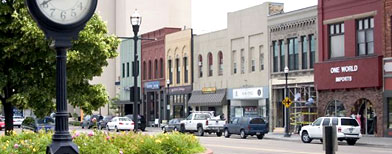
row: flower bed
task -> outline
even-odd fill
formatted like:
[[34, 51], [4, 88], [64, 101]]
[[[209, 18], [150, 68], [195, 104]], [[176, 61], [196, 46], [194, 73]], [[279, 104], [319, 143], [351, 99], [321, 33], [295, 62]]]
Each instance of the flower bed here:
[[[93, 154], [97, 153], [104, 154], [193, 154], [205, 151], [204, 147], [201, 146], [198, 140], [194, 135], [190, 135], [178, 133], [161, 134], [153, 136], [141, 134], [134, 134], [133, 132], [111, 133], [107, 133], [100, 131], [95, 131], [87, 134], [83, 133], [72, 133], [73, 141], [78, 147], [81, 154]], [[26, 132], [19, 134], [15, 134], [11, 136], [0, 136], [0, 153], [12, 154], [32, 154], [45, 153], [46, 148], [51, 142], [52, 133], [42, 133], [44, 132], [37, 133]]]

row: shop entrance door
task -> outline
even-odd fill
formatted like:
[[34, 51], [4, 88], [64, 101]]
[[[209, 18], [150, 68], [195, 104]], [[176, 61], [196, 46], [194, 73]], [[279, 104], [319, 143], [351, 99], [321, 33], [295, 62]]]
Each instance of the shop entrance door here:
[[361, 127], [361, 133], [363, 134], [372, 135], [376, 133], [377, 127], [377, 118], [376, 113], [371, 102], [367, 99], [360, 99], [355, 103], [354, 110], [355, 112], [351, 115], [356, 118], [359, 123]]

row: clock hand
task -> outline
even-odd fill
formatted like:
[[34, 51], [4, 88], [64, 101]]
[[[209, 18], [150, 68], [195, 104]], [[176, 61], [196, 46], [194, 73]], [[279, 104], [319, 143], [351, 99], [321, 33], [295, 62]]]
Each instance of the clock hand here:
[[41, 5], [44, 5], [51, 1], [52, 0], [47, 0], [43, 2], [42, 1]]

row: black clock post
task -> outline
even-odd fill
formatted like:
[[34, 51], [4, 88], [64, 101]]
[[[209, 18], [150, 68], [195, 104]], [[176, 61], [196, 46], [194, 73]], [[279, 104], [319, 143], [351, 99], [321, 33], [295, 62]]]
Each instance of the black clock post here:
[[[37, 23], [39, 27], [43, 30], [47, 39], [52, 40], [51, 46], [55, 49], [57, 53], [56, 60], [56, 101], [55, 130], [54, 134], [52, 138], [52, 143], [47, 148], [46, 153], [51, 154], [75, 154], [79, 153], [77, 145], [72, 142], [72, 138], [69, 132], [68, 122], [67, 103], [67, 98], [66, 65], [67, 49], [72, 48], [72, 43], [70, 42], [74, 39], [77, 39], [79, 33], [85, 26], [88, 20], [91, 18], [95, 11], [97, 4], [97, 0], [91, 0], [87, 2], [91, 3], [87, 9], [83, 17], [76, 21], [72, 23], [64, 24], [54, 21], [49, 18], [40, 10], [38, 5], [45, 5], [43, 4], [39, 4], [37, 0], [26, 0], [25, 3], [28, 7], [29, 11], [33, 18]], [[49, 3], [50, 1], [43, 2]]]

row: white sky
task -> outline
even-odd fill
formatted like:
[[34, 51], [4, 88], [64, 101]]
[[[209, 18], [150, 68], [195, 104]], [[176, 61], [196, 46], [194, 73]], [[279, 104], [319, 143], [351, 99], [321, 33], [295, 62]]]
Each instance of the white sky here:
[[227, 28], [227, 13], [236, 11], [251, 7], [257, 5], [261, 4], [268, 1], [271, 2], [277, 2], [284, 3], [284, 11], [287, 12], [307, 7], [317, 5], [318, 0], [192, 0], [192, 25], [195, 34], [201, 34], [223, 29]]

